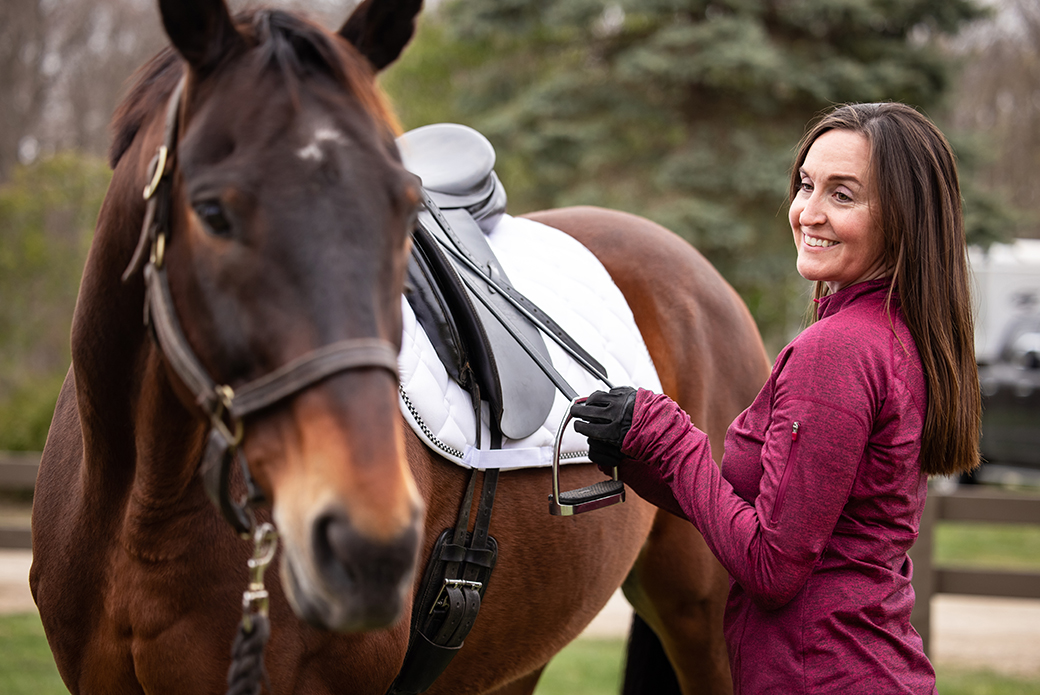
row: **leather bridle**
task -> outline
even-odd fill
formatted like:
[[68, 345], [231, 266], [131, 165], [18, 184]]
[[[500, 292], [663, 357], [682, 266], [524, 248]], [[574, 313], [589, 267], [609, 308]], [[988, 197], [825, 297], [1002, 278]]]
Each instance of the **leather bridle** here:
[[[398, 350], [388, 341], [378, 338], [364, 338], [343, 340], [315, 349], [236, 389], [214, 381], [205, 370], [186, 339], [176, 314], [168, 282], [164, 254], [170, 227], [171, 191], [185, 78], [182, 79], [172, 94], [167, 108], [164, 139], [149, 167], [149, 184], [145, 187], [146, 212], [141, 234], [132, 259], [122, 277], [125, 283], [142, 268], [146, 285], [145, 324], [152, 327], [161, 352], [207, 416], [211, 427], [200, 470], [207, 494], [236, 532], [250, 538], [256, 524], [251, 508], [262, 496], [251, 475], [240, 448], [244, 432], [243, 418], [291, 396], [336, 373], [357, 368], [384, 368], [398, 380]], [[231, 493], [231, 461], [238, 459], [246, 481], [247, 495], [240, 501], [233, 500]]]

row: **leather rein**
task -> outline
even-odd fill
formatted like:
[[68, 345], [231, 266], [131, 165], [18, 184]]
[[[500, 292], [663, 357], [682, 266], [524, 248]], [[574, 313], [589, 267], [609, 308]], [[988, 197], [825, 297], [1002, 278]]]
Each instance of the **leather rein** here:
[[[249, 415], [279, 402], [332, 375], [351, 369], [368, 368], [386, 369], [398, 380], [398, 350], [388, 341], [378, 338], [347, 339], [322, 346], [292, 360], [269, 373], [234, 389], [211, 378], [190, 346], [180, 325], [171, 296], [164, 255], [169, 234], [173, 176], [185, 77], [172, 92], [167, 108], [164, 138], [149, 166], [149, 182], [144, 191], [146, 211], [140, 237], [132, 259], [122, 277], [125, 283], [143, 268], [146, 289], [144, 321], [152, 328], [161, 352], [209, 419], [211, 426], [201, 467], [204, 486], [209, 497], [235, 531], [247, 539], [253, 537], [257, 524], [250, 506], [264, 499], [250, 473], [240, 446], [244, 435], [243, 419]], [[233, 500], [231, 492], [231, 463], [234, 459], [238, 461], [246, 482], [247, 494], [243, 500]]]

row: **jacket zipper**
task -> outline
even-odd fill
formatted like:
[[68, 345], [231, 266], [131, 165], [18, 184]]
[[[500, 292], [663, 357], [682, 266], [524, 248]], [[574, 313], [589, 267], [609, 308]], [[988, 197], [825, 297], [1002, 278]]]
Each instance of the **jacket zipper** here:
[[776, 498], [770, 520], [771, 524], [775, 524], [779, 518], [781, 512], [786, 491], [793, 468], [792, 463], [797, 446], [800, 426], [800, 421], [795, 421], [792, 426], [791, 439], [791, 445], [784, 470], [778, 489]]

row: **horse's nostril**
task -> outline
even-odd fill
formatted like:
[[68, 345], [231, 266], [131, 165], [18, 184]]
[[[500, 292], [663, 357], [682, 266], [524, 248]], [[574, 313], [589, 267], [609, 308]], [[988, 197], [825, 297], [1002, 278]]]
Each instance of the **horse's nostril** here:
[[352, 524], [345, 514], [341, 512], [325, 513], [315, 521], [313, 529], [313, 548], [316, 561], [319, 567], [327, 573], [333, 573], [352, 583], [355, 581], [349, 560], [353, 556], [352, 547], [356, 542]]
[[332, 582], [342, 581], [356, 588], [360, 585], [365, 587], [394, 586], [410, 574], [414, 567], [419, 538], [418, 529], [413, 525], [397, 537], [386, 541], [379, 541], [359, 532], [344, 511], [334, 510], [321, 515], [314, 524], [314, 552], [317, 563]]

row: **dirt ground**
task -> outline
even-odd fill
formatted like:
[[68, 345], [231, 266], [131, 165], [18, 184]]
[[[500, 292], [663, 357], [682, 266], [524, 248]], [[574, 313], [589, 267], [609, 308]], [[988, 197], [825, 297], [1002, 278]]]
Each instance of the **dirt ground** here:
[[[955, 665], [960, 668], [986, 668], [1010, 675], [1040, 678], [1040, 601], [1032, 600], [942, 595], [934, 597], [932, 602], [933, 632], [932, 659], [937, 664]], [[32, 557], [30, 551], [0, 550], [0, 613], [30, 612], [36, 610], [26, 581]], [[614, 637], [626, 634], [632, 610], [619, 592], [585, 631], [586, 637]]]

